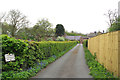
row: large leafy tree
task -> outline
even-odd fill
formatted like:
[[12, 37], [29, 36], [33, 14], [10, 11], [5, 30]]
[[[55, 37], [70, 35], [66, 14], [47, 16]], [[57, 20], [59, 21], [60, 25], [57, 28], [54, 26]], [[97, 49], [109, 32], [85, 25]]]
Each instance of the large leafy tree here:
[[65, 34], [65, 30], [63, 25], [61, 24], [57, 24], [56, 27], [56, 33], [55, 31], [56, 36], [63, 36]]
[[49, 19], [44, 19], [44, 18], [40, 20], [34, 25], [34, 26], [29, 28], [27, 27], [20, 29], [17, 33], [17, 38], [27, 39], [32, 40], [41, 41], [43, 39], [44, 41], [46, 37], [54, 36], [54, 32], [52, 28], [52, 24], [47, 20]]
[[36, 24], [35, 26], [34, 24], [33, 30], [35, 34], [34, 33], [35, 38], [39, 41], [41, 40], [41, 38], [49, 37], [51, 33], [52, 34], [53, 33], [53, 29], [52, 28], [51, 29], [52, 25], [48, 20], [49, 19], [43, 19], [39, 20]]
[[31, 26], [29, 29], [28, 27], [23, 27], [25, 28], [21, 28], [17, 33], [16, 38], [29, 39], [34, 40], [34, 34], [33, 36], [34, 32]]

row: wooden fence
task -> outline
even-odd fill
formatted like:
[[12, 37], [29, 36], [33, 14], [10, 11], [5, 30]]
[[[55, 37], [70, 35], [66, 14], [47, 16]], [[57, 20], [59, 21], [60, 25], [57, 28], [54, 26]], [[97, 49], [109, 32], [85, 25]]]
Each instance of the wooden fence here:
[[106, 67], [109, 71], [114, 73], [115, 76], [119, 76], [120, 78], [120, 31], [114, 31], [116, 32], [112, 32], [104, 34], [99, 35], [95, 37], [89, 39], [88, 42], [88, 48], [93, 55], [94, 55], [95, 52], [96, 54], [97, 60]]

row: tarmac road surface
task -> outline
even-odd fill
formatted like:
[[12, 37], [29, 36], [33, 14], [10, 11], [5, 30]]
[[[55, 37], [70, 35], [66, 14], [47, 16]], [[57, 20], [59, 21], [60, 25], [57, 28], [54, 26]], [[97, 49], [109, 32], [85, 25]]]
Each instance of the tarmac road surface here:
[[58, 59], [54, 62], [50, 64], [45, 68], [43, 69], [39, 72], [38, 72], [36, 76], [32, 77], [33, 78], [91, 78], [93, 77], [89, 75], [89, 69], [85, 61], [84, 52], [83, 45], [81, 44], [77, 44], [76, 46], [60, 58]]

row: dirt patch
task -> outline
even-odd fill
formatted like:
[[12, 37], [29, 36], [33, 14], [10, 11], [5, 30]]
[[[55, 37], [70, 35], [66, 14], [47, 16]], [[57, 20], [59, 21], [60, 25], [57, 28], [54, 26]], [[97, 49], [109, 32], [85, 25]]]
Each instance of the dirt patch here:
[[72, 54], [77, 54], [79, 49], [79, 47], [77, 47], [73, 52]]

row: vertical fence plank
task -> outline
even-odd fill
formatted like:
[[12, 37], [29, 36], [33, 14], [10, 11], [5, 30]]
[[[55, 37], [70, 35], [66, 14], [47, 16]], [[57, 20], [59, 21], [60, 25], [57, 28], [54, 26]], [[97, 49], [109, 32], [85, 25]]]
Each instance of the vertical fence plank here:
[[120, 31], [118, 31], [118, 65], [119, 63], [118, 68], [118, 76], [120, 76]]
[[100, 35], [97, 36], [89, 39], [88, 42], [88, 48], [92, 54], [93, 56], [95, 52], [96, 54], [97, 60], [107, 68], [110, 72], [114, 72], [114, 75], [119, 76], [120, 76], [120, 31], [114, 31], [116, 32], [112, 32]]

